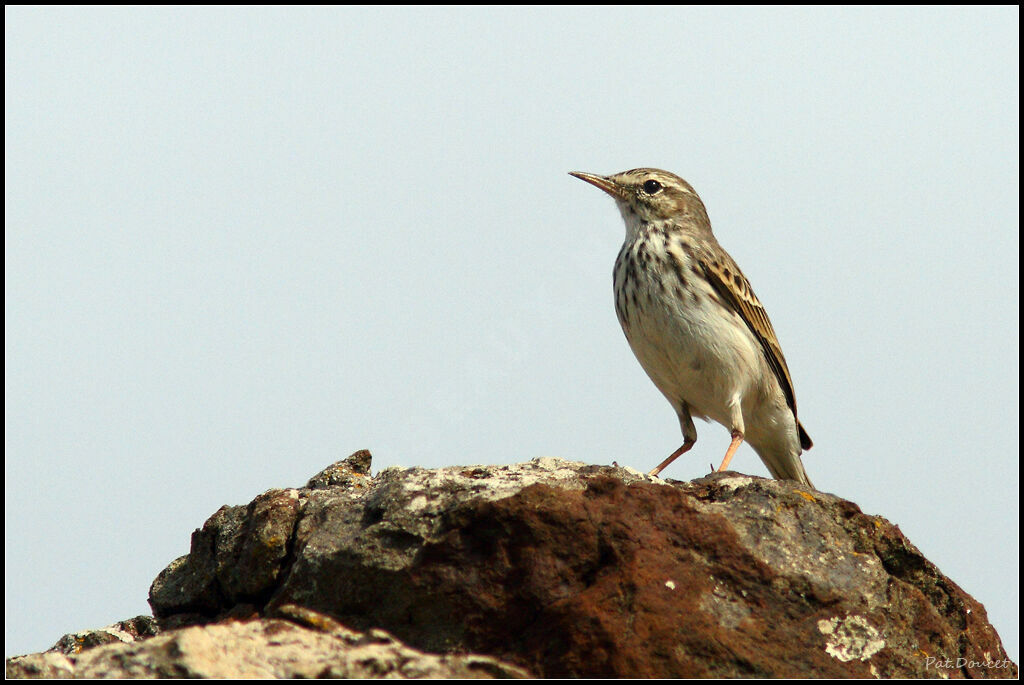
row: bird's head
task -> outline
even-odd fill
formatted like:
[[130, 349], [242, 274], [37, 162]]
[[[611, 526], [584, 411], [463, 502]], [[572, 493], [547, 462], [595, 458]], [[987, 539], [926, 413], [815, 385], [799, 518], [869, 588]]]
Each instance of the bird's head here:
[[657, 169], [641, 168], [606, 176], [580, 172], [569, 172], [573, 176], [579, 178], [603, 190], [615, 199], [629, 230], [648, 223], [658, 224], [668, 221], [709, 226], [706, 210], [701, 200], [689, 183], [672, 173]]

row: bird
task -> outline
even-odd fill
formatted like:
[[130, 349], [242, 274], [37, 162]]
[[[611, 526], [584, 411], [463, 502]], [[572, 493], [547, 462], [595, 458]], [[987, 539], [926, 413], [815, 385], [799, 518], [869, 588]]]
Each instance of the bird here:
[[674, 460], [691, 449], [698, 438], [693, 418], [715, 421], [730, 430], [731, 441], [718, 471], [726, 471], [741, 442], [750, 444], [774, 478], [794, 480], [813, 489], [800, 455], [814, 444], [797, 417], [797, 406], [791, 377], [774, 329], [766, 312], [740, 268], [713, 235], [706, 207], [691, 185], [675, 174], [658, 169], [640, 168], [606, 176], [578, 171], [569, 174], [603, 190], [615, 200], [626, 225], [625, 239], [614, 264], [613, 278], [616, 313], [630, 347], [646, 373], [673, 407], [679, 419], [684, 443], [649, 473], [656, 477]]

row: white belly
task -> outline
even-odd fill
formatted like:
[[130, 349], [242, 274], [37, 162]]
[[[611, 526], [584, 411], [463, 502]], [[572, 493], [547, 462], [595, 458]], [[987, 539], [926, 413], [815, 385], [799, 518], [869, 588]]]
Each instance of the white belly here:
[[[666, 243], [656, 235], [624, 246], [634, 259], [631, 277], [626, 279], [626, 257], [620, 258], [615, 272], [616, 292], [622, 291], [616, 306], [620, 322], [633, 352], [652, 381], [678, 411], [681, 401], [688, 405], [692, 416], [711, 419], [727, 427], [741, 429], [754, 447], [770, 437], [764, 433], [777, 433], [785, 422], [792, 424], [791, 436], [774, 436], [788, 443], [796, 439], [795, 422], [757, 340], [739, 315], [723, 306], [711, 286], [693, 272], [685, 251]], [[659, 259], [668, 259], [670, 250], [683, 268], [656, 268]], [[637, 249], [647, 250], [646, 260], [636, 255]], [[627, 280], [635, 286], [621, 288]]]

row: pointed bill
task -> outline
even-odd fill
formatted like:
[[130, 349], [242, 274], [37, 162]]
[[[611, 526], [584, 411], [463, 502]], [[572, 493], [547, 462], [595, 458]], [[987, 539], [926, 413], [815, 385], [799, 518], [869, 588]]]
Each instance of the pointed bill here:
[[624, 199], [624, 188], [609, 178], [593, 174], [582, 172], [569, 172], [570, 175], [585, 181], [599, 188], [618, 200]]

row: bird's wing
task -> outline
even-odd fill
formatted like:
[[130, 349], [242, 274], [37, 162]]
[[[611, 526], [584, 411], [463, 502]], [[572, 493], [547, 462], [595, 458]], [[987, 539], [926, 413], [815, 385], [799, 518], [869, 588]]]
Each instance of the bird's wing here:
[[754, 293], [748, 281], [734, 261], [724, 252], [718, 255], [700, 255], [699, 260], [709, 282], [724, 301], [739, 314], [760, 344], [766, 360], [776, 377], [795, 418], [797, 414], [795, 398], [791, 377], [775, 332], [764, 308]]

